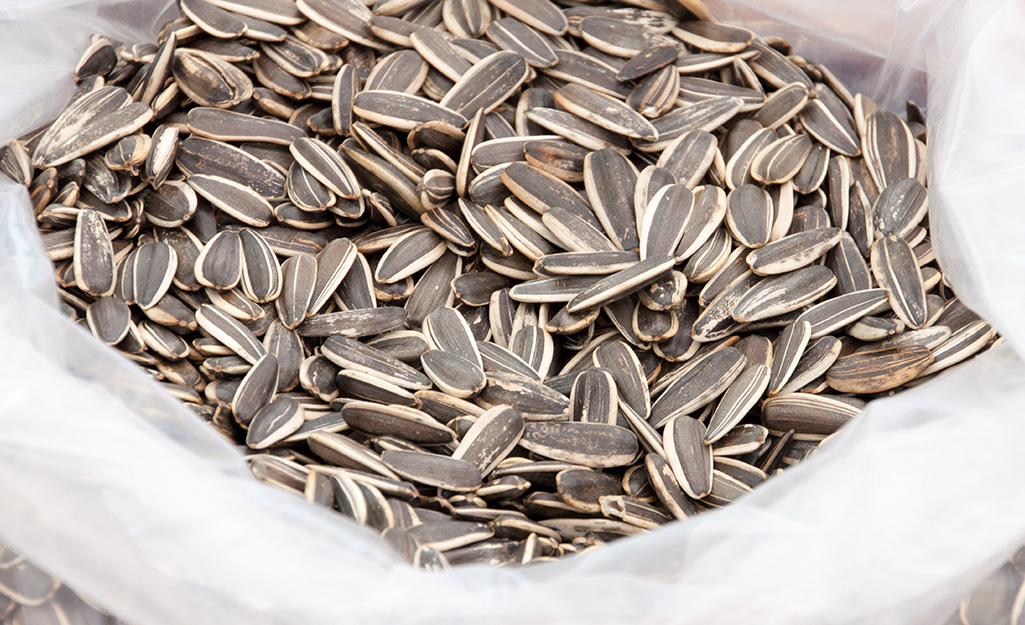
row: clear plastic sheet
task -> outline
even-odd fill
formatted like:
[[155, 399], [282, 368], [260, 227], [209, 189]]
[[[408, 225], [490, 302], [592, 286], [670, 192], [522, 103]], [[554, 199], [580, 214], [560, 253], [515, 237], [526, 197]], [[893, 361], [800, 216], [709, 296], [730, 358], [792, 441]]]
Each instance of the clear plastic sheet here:
[[[796, 53], [831, 65], [843, 79], [895, 109], [909, 96], [928, 105], [930, 190], [934, 244], [948, 278], [966, 302], [1000, 328], [1009, 342], [921, 387], [873, 404], [814, 457], [727, 508], [629, 539], [579, 558], [518, 570], [463, 567], [441, 574], [419, 573], [397, 559], [372, 535], [293, 496], [265, 487], [249, 477], [239, 454], [125, 361], [61, 318], [23, 189], [0, 182], [0, 480], [0, 540], [134, 625], [224, 625], [374, 623], [788, 623], [932, 625], [945, 622], [964, 598], [1025, 539], [1025, 490], [1018, 485], [1025, 466], [1025, 383], [1022, 266], [1025, 260], [1025, 229], [1018, 190], [1025, 184], [1025, 5], [1011, 0], [746, 0], [708, 3], [714, 15], [792, 40]], [[52, 118], [70, 93], [70, 70], [92, 31], [130, 40], [151, 38], [168, 10], [167, 0], [0, 0], [0, 144]]]

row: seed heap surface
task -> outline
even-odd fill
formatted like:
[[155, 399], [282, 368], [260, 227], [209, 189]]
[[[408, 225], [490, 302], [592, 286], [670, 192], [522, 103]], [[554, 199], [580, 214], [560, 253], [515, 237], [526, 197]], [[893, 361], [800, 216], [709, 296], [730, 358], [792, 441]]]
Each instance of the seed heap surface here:
[[0, 171], [27, 186], [67, 314], [135, 362], [246, 452], [255, 476], [373, 528], [408, 560], [427, 569], [472, 562], [524, 564], [576, 553], [732, 502], [786, 466], [797, 463], [862, 410], [868, 400], [921, 382], [999, 341], [993, 328], [966, 308], [944, 282], [929, 239], [924, 116], [910, 101], [906, 120], [848, 89], [828, 69], [792, 54], [788, 42], [710, 20], [697, 3], [649, 0], [598, 6], [535, 0], [260, 0], [181, 0], [182, 17], [164, 26], [157, 44], [121, 44], [96, 36], [76, 69], [77, 93], [53, 124], [8, 145], [0, 160]]

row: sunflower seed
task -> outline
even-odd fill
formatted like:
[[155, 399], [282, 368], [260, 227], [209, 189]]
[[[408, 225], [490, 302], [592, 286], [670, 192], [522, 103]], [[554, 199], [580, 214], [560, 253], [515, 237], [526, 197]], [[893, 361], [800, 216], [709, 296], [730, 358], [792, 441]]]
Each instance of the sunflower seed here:
[[244, 377], [238, 387], [231, 402], [231, 411], [235, 418], [241, 425], [248, 427], [259, 411], [268, 404], [275, 394], [278, 384], [278, 363], [276, 357], [270, 354], [264, 354], [254, 365]]
[[773, 215], [772, 204], [769, 194], [759, 187], [751, 184], [744, 184], [731, 191], [728, 196], [726, 222], [735, 238], [746, 247], [757, 248], [768, 243], [773, 223]]
[[824, 301], [813, 306], [800, 315], [799, 320], [806, 321], [811, 324], [811, 331], [810, 338], [817, 339], [855, 322], [877, 308], [886, 298], [886, 292], [882, 289], [867, 289], [838, 296]]
[[797, 434], [824, 436], [831, 434], [860, 413], [862, 406], [842, 401], [834, 396], [799, 393], [780, 394], [762, 401], [761, 411], [763, 424], [771, 431], [784, 432], [792, 428]]
[[567, 19], [557, 6], [548, 0], [530, 0], [526, 2], [514, 2], [510, 0], [488, 0], [492, 5], [504, 12], [529, 26], [549, 35], [558, 36], [563, 35], [568, 27]]
[[866, 118], [864, 133], [862, 139], [862, 147], [865, 157], [865, 162], [878, 188], [884, 190], [892, 184], [907, 178], [915, 178], [918, 167], [918, 154], [915, 140], [909, 128], [896, 114], [884, 111], [876, 111]]
[[911, 248], [906, 241], [890, 233], [873, 243], [871, 250], [871, 262], [872, 272], [880, 286], [886, 290], [891, 308], [909, 328], [918, 329], [924, 325], [927, 312], [922, 274]]
[[[798, 117], [808, 133], [831, 150], [850, 157], [857, 157], [861, 152], [861, 144], [850, 110], [830, 89], [820, 85], [814, 88], [816, 98], [810, 99]], [[805, 84], [806, 88], [812, 86]]]
[[927, 347], [920, 345], [905, 345], [862, 351], [839, 357], [826, 373], [826, 379], [831, 388], [840, 392], [850, 392], [867, 394], [880, 392], [895, 388], [913, 379], [922, 373], [933, 363], [933, 356]]
[[[120, 281], [123, 296], [126, 302], [136, 304], [144, 310], [153, 306], [166, 294], [176, 273], [178, 266], [177, 254], [172, 246], [159, 242], [144, 244], [132, 252], [122, 265], [126, 272]], [[124, 280], [129, 275], [130, 279]]]
[[407, 389], [414, 390], [430, 388], [431, 384], [428, 378], [414, 369], [378, 349], [344, 337], [332, 336], [325, 341], [322, 347], [323, 355], [340, 367], [362, 371], [369, 374], [381, 376], [380, 378]]
[[564, 422], [527, 422], [519, 445], [530, 451], [553, 459], [596, 468], [608, 468], [626, 465], [632, 461], [638, 451], [637, 437], [629, 430], [613, 425], [594, 423]]
[[115, 288], [114, 251], [106, 228], [100, 212], [90, 209], [86, 209], [79, 212], [74, 233], [73, 265], [76, 285], [85, 292], [98, 297], [111, 295]]
[[747, 292], [737, 303], [732, 314], [734, 319], [742, 323], [766, 319], [799, 309], [808, 304], [817, 300], [835, 286], [836, 278], [828, 268], [818, 265], [813, 265], [787, 274], [765, 278]]
[[480, 415], [470, 429], [462, 438], [452, 457], [469, 463], [476, 467], [482, 475], [488, 475], [513, 449], [519, 440], [524, 430], [524, 421], [519, 412], [508, 406], [496, 406]]
[[382, 455], [382, 461], [399, 475], [415, 482], [458, 492], [472, 490], [481, 485], [480, 471], [474, 466], [463, 460], [433, 454], [394, 450], [386, 450]]
[[690, 413], [709, 403], [724, 392], [742, 372], [746, 361], [742, 352], [731, 346], [708, 354], [686, 366], [652, 405], [649, 420], [656, 428], [661, 427], [674, 417]]
[[711, 493], [712, 483], [712, 451], [710, 446], [704, 442], [706, 435], [706, 427], [695, 419], [685, 415], [679, 415], [667, 421], [663, 433], [668, 464], [677, 482], [686, 494], [695, 499], [700, 499]]
[[525, 59], [514, 52], [500, 51], [488, 56], [476, 63], [458, 79], [439, 104], [463, 119], [460, 123], [451, 122], [456, 126], [461, 128], [466, 126], [466, 117], [475, 115], [479, 109], [487, 113], [493, 111], [516, 91], [528, 77], [529, 69]]
[[411, 442], [433, 445], [450, 443], [455, 440], [455, 433], [424, 413], [416, 409], [402, 406], [387, 406], [365, 401], [351, 401], [342, 407], [341, 413], [347, 424], [354, 429], [373, 435], [392, 435]]
[[571, 83], [558, 90], [555, 94], [555, 102], [571, 113], [606, 130], [630, 137], [652, 141], [658, 139], [659, 133], [645, 118], [614, 98], [594, 91], [578, 84]]

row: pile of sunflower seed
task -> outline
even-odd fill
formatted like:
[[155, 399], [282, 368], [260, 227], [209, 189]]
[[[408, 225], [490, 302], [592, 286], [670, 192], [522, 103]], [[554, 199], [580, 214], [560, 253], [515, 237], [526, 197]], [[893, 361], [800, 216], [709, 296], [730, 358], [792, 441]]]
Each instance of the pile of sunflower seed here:
[[788, 42], [712, 21], [698, 3], [654, 0], [596, 6], [548, 0], [181, 0], [182, 16], [163, 27], [157, 44], [121, 44], [97, 35], [76, 68], [77, 93], [54, 123], [7, 146], [0, 170], [27, 186], [67, 315], [135, 362], [246, 452], [255, 477], [370, 526], [409, 560], [428, 569], [470, 562], [527, 563], [575, 553], [731, 502], [780, 470], [802, 460], [875, 398], [918, 383], [998, 342], [994, 329], [966, 308], [943, 281], [929, 239], [924, 116], [909, 102], [906, 120], [845, 87], [828, 69], [792, 54]]
[[52, 577], [18, 554], [0, 544], [0, 623], [8, 625], [116, 625], [121, 622], [93, 603]]

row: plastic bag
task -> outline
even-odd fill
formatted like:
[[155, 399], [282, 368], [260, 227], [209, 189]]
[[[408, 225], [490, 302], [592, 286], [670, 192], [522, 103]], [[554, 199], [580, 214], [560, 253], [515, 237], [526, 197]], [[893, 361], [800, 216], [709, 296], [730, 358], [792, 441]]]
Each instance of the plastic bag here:
[[[1025, 491], [1018, 483], [1024, 467], [1025, 383], [1022, 269], [1025, 228], [1018, 205], [1025, 178], [1025, 5], [1011, 0], [748, 0], [708, 3], [718, 17], [789, 38], [798, 54], [829, 64], [853, 87], [879, 96], [880, 104], [897, 109], [908, 95], [928, 105], [930, 190], [934, 244], [948, 279], [966, 302], [1002, 330], [1009, 342], [919, 388], [876, 402], [816, 455], [727, 508], [622, 541], [588, 555], [521, 570], [463, 567], [441, 574], [420, 573], [397, 559], [370, 532], [251, 479], [239, 455], [204, 424], [163, 394], [127, 361], [102, 347], [55, 312], [51, 274], [36, 237], [23, 188], [0, 182], [0, 457], [0, 540], [132, 624], [145, 624], [530, 623], [868, 623], [933, 624], [945, 621], [961, 599], [1025, 539]], [[71, 91], [70, 70], [92, 30], [129, 40], [152, 37], [168, 10], [167, 0], [6, 0], [0, 15], [0, 143], [56, 115]]]

